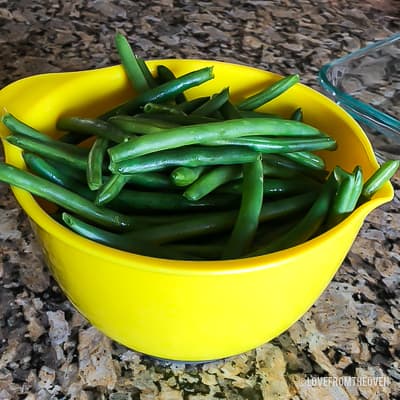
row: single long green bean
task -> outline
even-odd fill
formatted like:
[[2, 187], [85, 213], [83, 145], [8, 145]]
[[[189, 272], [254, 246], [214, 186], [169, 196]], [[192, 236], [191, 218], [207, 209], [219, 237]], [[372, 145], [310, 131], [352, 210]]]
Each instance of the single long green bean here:
[[245, 164], [243, 167], [243, 186], [242, 199], [237, 219], [228, 242], [224, 248], [222, 255], [223, 259], [239, 258], [249, 250], [257, 230], [258, 224], [263, 202], [263, 173], [262, 160], [260, 159], [252, 163]]
[[329, 137], [305, 138], [276, 138], [252, 136], [250, 137], [241, 137], [233, 139], [217, 140], [205, 143], [207, 145], [220, 146], [224, 145], [245, 146], [264, 154], [271, 153], [284, 153], [289, 158], [295, 160], [313, 168], [323, 168], [324, 165], [321, 158], [305, 151], [326, 150], [332, 150], [336, 149], [336, 143], [334, 139]]
[[172, 167], [183, 166], [192, 167], [216, 165], [239, 164], [255, 161], [257, 159], [262, 158], [260, 154], [248, 148], [231, 146], [217, 147], [188, 146], [187, 148], [166, 150], [155, 153], [147, 154], [143, 156], [132, 159], [128, 159], [117, 163], [111, 163], [109, 168], [113, 173], [132, 174], [139, 172], [144, 172], [162, 170]]
[[[61, 168], [56, 168], [54, 167], [41, 157], [35, 154], [24, 151], [22, 154], [25, 162], [29, 170], [35, 174], [59, 185], [68, 188], [73, 188], [81, 184], [76, 181], [75, 177], [64, 173], [64, 169], [62, 167], [63, 173], [60, 173]], [[79, 193], [78, 189], [75, 193]], [[82, 175], [81, 171], [79, 171]]]
[[313, 127], [297, 121], [283, 120], [267, 118], [261, 119], [244, 119], [228, 120], [220, 122], [207, 123], [200, 126], [192, 125], [173, 128], [166, 131], [140, 137], [138, 139], [119, 144], [109, 149], [110, 158], [114, 162], [118, 162], [128, 158], [132, 158], [158, 151], [185, 146], [193, 144], [200, 144], [210, 142], [217, 140], [231, 140], [239, 137], [264, 135], [273, 136], [287, 136], [306, 137], [321, 136], [319, 130]]
[[[187, 125], [204, 124], [212, 122], [217, 122], [221, 120], [212, 117], [198, 116], [191, 114], [187, 115], [181, 114], [174, 114], [161, 112], [159, 113], [150, 113], [136, 114], [137, 117], [150, 119], [154, 121], [166, 122], [175, 124], [176, 127]], [[178, 106], [175, 107], [178, 108]]]
[[115, 36], [115, 43], [121, 62], [129, 80], [132, 86], [138, 93], [142, 93], [146, 91], [150, 88], [146, 79], [138, 62], [138, 60], [125, 36], [118, 32]]
[[[329, 138], [321, 138], [321, 143], [325, 143], [327, 147], [316, 148], [312, 148], [300, 150], [300, 145], [299, 149], [292, 152], [286, 152], [282, 155], [287, 158], [305, 166], [312, 169], [321, 170], [325, 170], [325, 163], [323, 159], [319, 156], [310, 152], [312, 150], [320, 150], [324, 149], [331, 150], [336, 150], [336, 143], [333, 139]], [[323, 141], [326, 139], [326, 142]]]
[[120, 143], [135, 137], [135, 135], [126, 133], [120, 129], [115, 125], [103, 120], [90, 118], [72, 117], [63, 117], [58, 120], [56, 125], [58, 130], [68, 131], [72, 131], [76, 133], [83, 134], [90, 136], [92, 135], [105, 138], [113, 142]]
[[321, 169], [317, 169], [308, 167], [303, 164], [285, 157], [284, 158], [284, 154], [268, 154], [263, 158], [263, 162], [268, 166], [279, 168], [288, 173], [292, 170], [295, 175], [300, 174], [309, 176], [321, 181], [325, 179], [328, 174], [328, 171]]
[[50, 159], [71, 164], [82, 170], [86, 170], [87, 166], [87, 155], [89, 150], [65, 143], [55, 141], [53, 142], [43, 142], [30, 137], [17, 134], [6, 136], [6, 140], [10, 143], [19, 147], [24, 150], [38, 154]]
[[11, 185], [28, 191], [34, 195], [41, 197], [78, 215], [98, 225], [115, 230], [123, 231], [132, 229], [135, 224], [134, 218], [108, 209], [98, 207], [88, 200], [67, 189], [47, 180], [4, 163], [0, 163], [0, 180]]
[[268, 102], [274, 99], [285, 92], [295, 84], [299, 82], [299, 74], [294, 74], [283, 78], [274, 83], [265, 89], [246, 99], [240, 102], [237, 106], [240, 110], [254, 110]]
[[302, 176], [296, 169], [285, 167], [287, 166], [276, 164], [266, 162], [265, 157], [264, 155], [263, 157], [263, 165], [264, 175], [267, 177], [277, 178], [288, 179], [295, 177]]
[[1, 117], [1, 121], [11, 132], [30, 137], [39, 141], [52, 142], [53, 139], [41, 132], [26, 124], [17, 118], [11, 113], [7, 113]]
[[137, 112], [139, 108], [150, 102], [160, 103], [174, 98], [179, 94], [192, 87], [197, 86], [213, 78], [212, 67], [206, 67], [199, 70], [190, 72], [173, 80], [160, 85], [158, 87], [152, 88], [134, 98], [123, 103], [102, 115], [101, 118], [105, 120], [114, 115], [129, 114]]
[[148, 118], [143, 118], [135, 116], [129, 116], [121, 115], [119, 116], [115, 116], [108, 119], [108, 122], [116, 126], [123, 131], [129, 134], [152, 134], [157, 132], [161, 132], [167, 129], [173, 128], [179, 126], [178, 124], [171, 122], [160, 120], [152, 120]]

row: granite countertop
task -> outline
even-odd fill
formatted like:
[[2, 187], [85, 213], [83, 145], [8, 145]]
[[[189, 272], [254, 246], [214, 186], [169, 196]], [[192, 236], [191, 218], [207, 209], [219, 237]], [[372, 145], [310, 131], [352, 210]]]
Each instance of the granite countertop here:
[[[395, 199], [369, 215], [345, 261], [329, 286], [312, 308], [291, 328], [273, 341], [241, 355], [205, 364], [190, 364], [162, 362], [134, 352], [108, 339], [88, 323], [67, 300], [45, 266], [28, 222], [6, 185], [0, 185], [0, 399], [107, 399], [120, 400], [281, 399], [314, 400], [331, 399], [400, 399], [400, 292], [399, 288], [400, 268], [400, 178], [394, 178]], [[185, 0], [138, 1], [118, 0], [70, 1], [50, 0], [26, 1], [0, 0], [0, 88], [15, 80], [37, 73], [78, 70], [111, 65], [119, 62], [113, 46], [114, 32], [118, 30], [126, 34], [140, 56], [147, 58], [210, 58], [246, 64], [284, 74], [299, 72], [302, 82], [318, 89], [316, 73], [323, 64], [375, 40], [385, 38], [400, 30], [400, 5], [394, 0], [321, 0], [231, 1], [227, 0], [190, 2]], [[339, 378], [343, 376], [353, 378], [346, 386]], [[316, 381], [316, 377], [327, 377], [325, 381]]]

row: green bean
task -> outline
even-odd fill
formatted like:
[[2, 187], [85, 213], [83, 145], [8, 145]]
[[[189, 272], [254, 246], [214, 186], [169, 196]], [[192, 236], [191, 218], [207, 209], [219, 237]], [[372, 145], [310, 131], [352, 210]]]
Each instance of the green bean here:
[[[158, 65], [157, 68], [157, 73], [159, 80], [163, 83], [176, 79], [175, 75], [174, 74], [169, 68], [164, 65]], [[175, 98], [176, 103], [178, 104], [183, 103], [187, 101], [185, 96], [184, 93], [179, 93]]]
[[242, 116], [240, 112], [234, 104], [233, 104], [228, 100], [221, 106], [219, 110], [223, 118], [227, 120], [231, 119], [235, 119], [242, 118]]
[[161, 103], [174, 98], [179, 94], [192, 87], [197, 86], [213, 78], [212, 67], [207, 67], [194, 71], [193, 71], [186, 74], [173, 80], [160, 85], [158, 87], [152, 88], [130, 100], [127, 101], [119, 105], [101, 116], [102, 119], [107, 120], [110, 116], [125, 114], [131, 114], [136, 112], [147, 103], [152, 102]]
[[[264, 183], [263, 187], [264, 195], [269, 196], [276, 196], [296, 194], [312, 190], [319, 190], [321, 185], [320, 183], [306, 176], [286, 179], [274, 178], [266, 178], [264, 175]], [[218, 192], [224, 193], [239, 194], [242, 192], [242, 181], [240, 178], [221, 187]]]
[[55, 141], [49, 142], [45, 142], [39, 141], [30, 137], [17, 134], [6, 136], [6, 140], [10, 143], [30, 152], [35, 153], [56, 161], [62, 161], [73, 165], [80, 169], [86, 170], [87, 166], [87, 158], [88, 150], [72, 145]]
[[381, 165], [364, 184], [362, 190], [361, 197], [363, 201], [369, 200], [385, 183], [391, 179], [399, 168], [400, 160], [388, 160]]
[[184, 112], [177, 108], [173, 106], [169, 105], [154, 103], [150, 102], [145, 104], [143, 108], [144, 112], [149, 114], [160, 113], [170, 114], [174, 115], [178, 115], [184, 117], [188, 116], [184, 113]]
[[290, 75], [279, 80], [268, 87], [259, 92], [254, 95], [247, 98], [240, 102], [237, 106], [240, 110], [254, 110], [268, 102], [274, 99], [286, 91], [295, 84], [299, 82], [299, 77], [298, 73], [293, 75]]
[[106, 183], [100, 188], [98, 192], [95, 200], [95, 204], [99, 206], [104, 205], [108, 203], [118, 196], [121, 191], [129, 179], [129, 176], [116, 174], [109, 179], [107, 183]]
[[[213, 195], [196, 202], [190, 202], [177, 193], [169, 193], [147, 192], [125, 189], [119, 193], [117, 198], [113, 199], [107, 206], [111, 209], [129, 214], [146, 211], [177, 211], [181, 213], [185, 211], [194, 210], [203, 210], [227, 208], [232, 208], [237, 202], [237, 196], [227, 195]], [[90, 190], [88, 187], [67, 174], [66, 175], [67, 168], [55, 168], [45, 160], [33, 154], [28, 155], [24, 153], [24, 157], [28, 157], [26, 161], [30, 169], [39, 176], [73, 191], [80, 196], [94, 203], [96, 197], [96, 193]], [[153, 218], [152, 223], [164, 222], [163, 216], [159, 215]], [[183, 218], [180, 216], [170, 216], [165, 217], [171, 221]], [[135, 215], [135, 221], [139, 223], [143, 222], [141, 217]], [[149, 218], [147, 215], [144, 221], [148, 222]]]
[[111, 210], [95, 206], [88, 200], [67, 189], [47, 180], [4, 163], [0, 163], [0, 181], [28, 191], [33, 194], [43, 198], [74, 213], [75, 213], [88, 220], [101, 226], [115, 230], [129, 230], [133, 228], [135, 223], [133, 218]]
[[48, 163], [47, 161], [33, 153], [31, 153], [24, 151], [22, 155], [24, 160], [30, 171], [50, 181], [62, 186], [69, 188], [73, 188], [77, 183], [76, 179], [74, 177], [64, 174], [59, 173], [60, 169], [55, 168]]
[[[33, 153], [29, 153], [23, 152], [23, 157], [30, 170], [37, 175], [65, 188], [73, 191], [80, 196], [88, 200], [93, 201], [95, 198], [96, 194], [88, 188], [85, 175], [81, 171], [70, 168], [68, 166], [59, 164], [55, 166], [48, 161]], [[80, 172], [79, 176], [74, 172]]]
[[106, 151], [109, 145], [109, 140], [102, 137], [97, 137], [90, 149], [88, 157], [86, 174], [87, 178], [88, 187], [92, 190], [98, 190], [102, 186], [103, 182], [103, 174], [104, 158], [106, 154]]
[[205, 124], [212, 122], [218, 122], [219, 120], [215, 118], [202, 116], [197, 116], [192, 114], [188, 115], [179, 114], [163, 113], [151, 113], [137, 114], [136, 116], [142, 118], [146, 118], [150, 119], [154, 121], [159, 121], [165, 123], [170, 123], [175, 124], [176, 127], [183, 125]]
[[17, 134], [17, 137], [25, 136], [28, 140], [29, 138], [40, 142], [44, 142], [48, 144], [53, 144], [58, 147], [61, 147], [69, 151], [75, 152], [79, 152], [84, 154], [85, 150], [78, 148], [75, 149], [67, 143], [65, 146], [60, 140], [57, 140], [37, 130], [21, 121], [11, 114], [9, 113], [2, 117], [2, 122], [13, 134]]
[[70, 144], [78, 145], [88, 139], [88, 135], [75, 132], [67, 132], [58, 138], [59, 141], [63, 143]]
[[179, 193], [157, 192], [150, 192], [133, 190], [124, 188], [114, 200], [109, 204], [114, 208], [118, 207], [121, 212], [130, 213], [140, 211], [173, 211], [180, 213], [187, 211], [197, 211], [227, 209], [233, 209], [238, 205], [239, 196], [232, 194], [211, 194], [197, 201], [191, 201], [186, 199]]
[[[147, 172], [145, 173], [135, 173], [129, 176], [129, 182], [145, 187], [152, 188], [157, 188], [159, 189], [164, 188], [171, 189], [171, 182], [166, 176], [155, 172]], [[207, 168], [206, 166], [201, 166], [197, 167], [178, 167], [173, 170], [170, 175], [170, 178], [175, 186], [182, 187], [192, 184]], [[294, 169], [286, 168], [283, 166], [270, 165], [264, 162], [263, 163], [264, 175], [275, 178], [291, 178], [296, 177], [296, 179], [306, 180], [308, 177], [301, 174]]]
[[215, 165], [240, 164], [250, 162], [262, 157], [260, 154], [248, 148], [231, 146], [215, 147], [188, 146], [184, 148], [160, 151], [156, 153], [147, 154], [143, 156], [125, 160], [117, 163], [111, 163], [109, 168], [113, 173], [132, 174], [139, 172], [144, 172], [162, 170], [171, 167], [182, 166], [193, 167]]
[[216, 140], [233, 139], [246, 136], [257, 136], [261, 135], [276, 136], [282, 135], [286, 136], [307, 137], [320, 136], [319, 130], [310, 126], [297, 121], [283, 120], [278, 120], [269, 118], [259, 119], [246, 119], [229, 120], [219, 122], [207, 123], [200, 126], [183, 126], [170, 129], [166, 131], [140, 137], [138, 139], [119, 144], [109, 149], [109, 153], [112, 161], [116, 162], [154, 152], [194, 144], [198, 144], [210, 142]]
[[46, 163], [50, 166], [49, 167], [54, 169], [58, 171], [62, 171], [63, 175], [76, 181], [81, 183], [82, 184], [87, 187], [87, 182], [86, 171], [82, 169], [77, 168], [73, 165], [63, 162], [46, 159]]
[[241, 176], [241, 169], [239, 166], [229, 165], [223, 166], [218, 166], [214, 168], [210, 171], [205, 173], [198, 179], [193, 183], [184, 191], [183, 196], [189, 200], [195, 201], [200, 199], [207, 195], [220, 186]]
[[290, 118], [290, 119], [298, 121], [303, 121], [303, 113], [302, 108], [299, 107], [293, 112]]
[[[137, 230], [138, 237], [160, 244], [173, 242], [229, 230], [235, 223], [237, 216], [237, 211], [223, 211], [225, 212], [204, 213], [166, 225], [151, 227]], [[260, 222], [264, 222], [297, 213], [308, 208], [316, 198], [315, 192], [311, 192], [278, 200], [269, 201], [264, 204], [261, 210], [260, 217]]]
[[215, 140], [204, 144], [208, 145], [219, 146], [224, 145], [245, 146], [261, 153], [284, 153], [288, 158], [295, 159], [302, 163], [314, 168], [318, 165], [318, 168], [323, 168], [323, 162], [321, 166], [321, 158], [316, 156], [311, 153], [305, 153], [305, 151], [324, 150], [322, 149], [333, 150], [336, 148], [336, 144], [335, 140], [329, 137], [305, 138], [272, 138], [266, 137], [253, 136], [249, 137], [241, 137], [233, 139], [229, 139]]
[[282, 170], [288, 171], [292, 170], [295, 175], [300, 174], [298, 173], [305, 175], [310, 176], [318, 180], [324, 180], [328, 173], [326, 170], [321, 169], [317, 169], [311, 168], [288, 158], [284, 157], [284, 154], [269, 154], [262, 159], [266, 165], [273, 166], [278, 168], [282, 168]]
[[62, 221], [73, 231], [86, 238], [107, 246], [117, 249], [157, 258], [178, 259], [190, 259], [191, 257], [182, 253], [175, 249], [169, 248], [165, 248], [140, 240], [134, 232], [119, 234], [107, 231], [91, 225], [67, 213], [62, 213]]
[[124, 175], [128, 178], [128, 183], [136, 185], [141, 187], [153, 189], [171, 189], [175, 188], [175, 186], [166, 175], [154, 172], [149, 172], [145, 173], [138, 173], [130, 175]]
[[[299, 150], [292, 152], [286, 152], [282, 155], [287, 158], [312, 169], [321, 170], [325, 169], [325, 163], [323, 159], [319, 156], [315, 154], [309, 152], [309, 150], [319, 150], [318, 148], [310, 149]], [[326, 140], [326, 145], [325, 149], [334, 150], [336, 149], [336, 142], [332, 139], [328, 138], [320, 138], [321, 142], [324, 142], [324, 139]], [[323, 149], [323, 147], [319, 149]]]
[[129, 80], [134, 89], [139, 93], [142, 93], [146, 91], [150, 88], [144, 76], [141, 68], [138, 62], [138, 60], [125, 36], [118, 32], [115, 36], [115, 43], [121, 62]]
[[113, 142], [121, 143], [127, 140], [135, 137], [135, 135], [129, 134], [121, 130], [116, 126], [106, 121], [101, 120], [97, 119], [88, 118], [72, 117], [63, 117], [58, 120], [56, 125], [57, 129], [67, 131], [72, 131], [76, 133], [83, 134], [90, 136], [92, 135], [105, 138]]
[[9, 113], [2, 116], [1, 121], [11, 132], [30, 137], [39, 141], [52, 142], [52, 138], [44, 134], [28, 125], [24, 123], [13, 115]]
[[[242, 118], [267, 118], [280, 119], [284, 119], [283, 117], [277, 114], [261, 112], [257, 111], [245, 110], [240, 110], [238, 109], [240, 114]], [[236, 108], [238, 107], [236, 106], [235, 106]]]
[[145, 61], [141, 57], [137, 57], [137, 61], [142, 72], [142, 73], [146, 80], [149, 87], [150, 88], [154, 88], [158, 86], [158, 82], [157, 81], [152, 74]]
[[221, 106], [226, 103], [229, 99], [229, 88], [224, 88], [222, 91], [214, 95], [206, 102], [192, 112], [192, 115], [205, 116], [209, 116], [220, 109]]
[[171, 122], [159, 120], [152, 120], [148, 118], [143, 118], [135, 116], [129, 116], [121, 115], [119, 116], [115, 116], [108, 119], [108, 122], [116, 126], [123, 131], [129, 134], [150, 134], [163, 131], [167, 129], [173, 128], [180, 125]]
[[353, 197], [352, 195], [351, 200], [349, 203], [349, 208], [353, 210], [356, 208], [359, 200], [360, 199], [363, 188], [363, 174], [361, 166], [356, 166], [353, 170], [352, 174], [354, 178], [354, 184]]
[[249, 248], [255, 236], [259, 222], [259, 219], [263, 203], [263, 173], [262, 160], [260, 159], [252, 163], [244, 164], [243, 169], [243, 184], [242, 199], [238, 215], [231, 235], [228, 242], [224, 248], [222, 255], [222, 259], [238, 258], [242, 256]]
[[203, 104], [210, 99], [210, 96], [203, 96], [201, 97], [197, 97], [193, 99], [177, 104], [176, 107], [180, 110], [186, 114], [189, 114], [199, 107]]
[[338, 166], [336, 166], [333, 171], [337, 184], [337, 190], [328, 214], [325, 228], [326, 230], [336, 225], [346, 218], [355, 208], [362, 190], [362, 183], [363, 185], [361, 169], [359, 167], [354, 170], [353, 175], [345, 171]]
[[178, 167], [173, 170], [170, 175], [171, 180], [176, 186], [181, 187], [189, 186], [191, 184], [196, 181], [207, 168], [206, 166], [200, 166], [196, 167]]
[[[129, 214], [148, 211], [177, 211], [181, 213], [185, 211], [196, 210], [202, 211], [205, 210], [233, 208], [237, 204], [238, 198], [236, 195], [211, 195], [196, 202], [192, 202], [187, 200], [177, 193], [153, 192], [146, 192], [128, 189], [125, 189], [107, 205], [111, 209]], [[33, 154], [29, 157], [35, 158], [34, 163], [31, 162], [27, 163], [33, 172], [46, 179], [73, 191], [80, 196], [94, 203], [96, 197], [96, 193], [88, 189], [86, 185], [65, 174], [65, 170], [55, 169], [44, 160]], [[169, 216], [165, 217], [171, 221], [183, 218], [180, 216]], [[153, 217], [157, 223], [164, 220], [162, 216]], [[134, 215], [135, 222], [141, 222], [140, 216]], [[147, 215], [145, 221], [150, 220]]]
[[266, 245], [246, 255], [248, 257], [257, 256], [289, 248], [305, 242], [311, 238], [319, 229], [323, 223], [326, 217], [330, 207], [336, 186], [335, 180], [331, 174], [329, 179], [325, 183], [323, 188], [312, 206], [300, 221], [291, 229], [284, 234], [276, 238]]
[[280, 165], [277, 163], [275, 164], [266, 162], [265, 157], [263, 157], [263, 168], [264, 174], [266, 177], [279, 178], [286, 179], [295, 177], [304, 176], [295, 169], [286, 167], [285, 165]]

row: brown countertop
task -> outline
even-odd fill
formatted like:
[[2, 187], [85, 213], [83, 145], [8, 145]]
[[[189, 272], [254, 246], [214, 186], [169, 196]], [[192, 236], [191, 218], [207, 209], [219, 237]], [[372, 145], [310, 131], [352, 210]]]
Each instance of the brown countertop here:
[[[52, 278], [43, 262], [28, 221], [5, 184], [0, 184], [0, 399], [109, 399], [118, 400], [285, 399], [307, 400], [392, 399], [400, 397], [400, 338], [399, 334], [400, 306], [399, 288], [400, 268], [400, 179], [393, 181], [396, 192], [395, 200], [369, 215], [347, 257], [332, 282], [314, 306], [291, 328], [273, 341], [241, 355], [205, 364], [188, 364], [158, 361], [130, 350], [106, 338], [79, 315]], [[75, 0], [68, 2], [40, 0], [35, 2], [0, 0], [0, 87], [23, 77], [38, 73], [86, 69], [116, 64], [118, 60], [113, 45], [114, 32], [119, 30], [127, 34], [139, 55], [145, 58], [209, 58], [246, 64], [284, 74], [299, 72], [302, 82], [319, 89], [316, 73], [323, 64], [375, 40], [385, 38], [400, 30], [400, 8], [396, 1], [299, 0], [295, 1], [202, 1], [196, 2], [173, 0], [151, 1], [89, 1]]]

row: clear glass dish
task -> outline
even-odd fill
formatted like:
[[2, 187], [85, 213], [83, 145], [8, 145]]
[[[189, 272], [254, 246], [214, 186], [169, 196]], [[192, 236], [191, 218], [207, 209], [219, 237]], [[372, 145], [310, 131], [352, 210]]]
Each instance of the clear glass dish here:
[[319, 75], [319, 82], [326, 93], [337, 103], [350, 113], [361, 125], [371, 141], [377, 157], [380, 162], [389, 159], [400, 159], [400, 32], [388, 38], [370, 45], [331, 62], [321, 68]]

